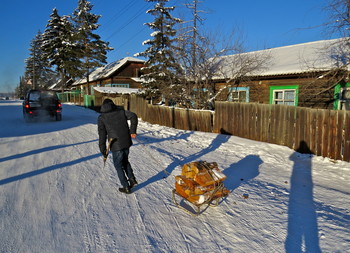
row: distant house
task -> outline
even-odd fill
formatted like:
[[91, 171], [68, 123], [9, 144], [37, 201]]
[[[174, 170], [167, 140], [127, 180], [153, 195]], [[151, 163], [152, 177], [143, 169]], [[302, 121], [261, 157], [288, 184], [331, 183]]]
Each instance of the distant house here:
[[102, 105], [104, 99], [108, 98], [113, 100], [115, 104], [122, 105], [123, 105], [125, 109], [129, 109], [129, 98], [130, 94], [139, 94], [143, 92], [139, 89], [137, 88], [133, 88], [113, 87], [94, 87], [94, 93], [95, 105], [98, 106]]
[[[101, 99], [97, 99], [105, 96], [102, 94], [107, 93], [111, 94], [111, 89], [107, 90], [101, 89], [95, 89], [99, 87], [104, 87], [121, 88], [122, 92], [121, 94], [133, 93], [140, 88], [141, 82], [140, 75], [141, 77], [141, 70], [144, 66], [145, 61], [143, 60], [131, 57], [127, 57], [117, 61], [113, 62], [103, 67], [98, 68], [89, 75], [89, 81], [85, 78], [75, 81], [72, 85], [72, 90], [80, 91], [81, 97], [81, 102], [86, 106], [93, 106], [101, 104]], [[114, 89], [114, 92], [118, 93], [118, 89]]]
[[[220, 89], [225, 90], [218, 98], [218, 100], [277, 104], [281, 104], [308, 107], [330, 109], [350, 109], [350, 85], [347, 81], [349, 70], [349, 57], [350, 47], [348, 48], [346, 39], [336, 39], [332, 40], [325, 40], [288, 46], [257, 51], [243, 54], [220, 57], [217, 61], [220, 68], [213, 79], [215, 82], [215, 88], [217, 93]], [[246, 78], [238, 83], [232, 73], [238, 74], [233, 69], [238, 57], [245, 57], [251, 56], [266, 57], [268, 60], [262, 68], [246, 73]]]

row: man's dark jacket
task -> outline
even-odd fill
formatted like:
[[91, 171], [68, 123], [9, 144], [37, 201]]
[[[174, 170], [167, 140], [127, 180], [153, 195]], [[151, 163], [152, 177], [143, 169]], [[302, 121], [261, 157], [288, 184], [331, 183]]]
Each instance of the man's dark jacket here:
[[[117, 106], [111, 101], [108, 103], [104, 103], [101, 107], [101, 114], [98, 118], [99, 147], [102, 154], [105, 154], [106, 148], [106, 142], [108, 137], [108, 139], [112, 138], [113, 140], [112, 144], [110, 148], [111, 151], [117, 151], [131, 147], [132, 143], [130, 134], [136, 134], [136, 132], [138, 121], [137, 115], [134, 113], [126, 110], [125, 111], [123, 107]], [[130, 120], [130, 127], [129, 129], [128, 120]]]

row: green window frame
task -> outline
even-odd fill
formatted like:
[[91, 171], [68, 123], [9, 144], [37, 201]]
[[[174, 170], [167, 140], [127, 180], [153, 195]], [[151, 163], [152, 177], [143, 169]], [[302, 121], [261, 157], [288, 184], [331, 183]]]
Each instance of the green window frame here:
[[343, 84], [338, 84], [335, 86], [334, 93], [334, 100], [333, 109], [336, 110], [342, 109], [342, 101], [346, 101], [348, 103], [349, 99], [343, 99], [342, 96], [343, 91], [344, 93], [344, 88], [348, 94], [350, 87], [350, 83], [345, 83]]
[[270, 86], [270, 104], [282, 104], [287, 105], [298, 106], [298, 105], [299, 85], [290, 85], [286, 86]]

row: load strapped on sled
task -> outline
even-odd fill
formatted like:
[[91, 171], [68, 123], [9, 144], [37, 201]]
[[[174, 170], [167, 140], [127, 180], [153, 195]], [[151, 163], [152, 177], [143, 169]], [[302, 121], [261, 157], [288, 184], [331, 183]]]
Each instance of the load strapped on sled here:
[[[224, 187], [223, 181], [227, 178], [226, 177], [219, 168], [216, 162], [209, 163], [205, 161], [196, 161], [198, 162], [193, 162], [183, 165], [181, 175], [175, 177], [175, 189], [173, 189], [173, 201], [178, 206], [193, 214], [201, 214], [201, 208], [204, 204], [206, 208], [210, 205], [218, 206], [220, 200], [227, 196], [230, 191]], [[190, 211], [178, 202], [176, 200], [176, 195], [182, 197], [185, 202], [189, 202], [194, 208], [196, 213]]]

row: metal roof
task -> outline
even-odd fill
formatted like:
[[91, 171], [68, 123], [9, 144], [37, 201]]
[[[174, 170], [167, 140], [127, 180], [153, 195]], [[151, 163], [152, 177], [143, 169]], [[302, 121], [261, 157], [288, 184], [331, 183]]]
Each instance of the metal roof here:
[[[325, 40], [306, 43], [263, 50], [220, 57], [217, 59], [213, 60], [217, 65], [217, 70], [214, 79], [231, 78], [242, 73], [242, 68], [244, 72], [244, 65], [258, 64], [256, 67], [247, 66], [245, 75], [252, 76], [269, 76], [295, 74], [323, 71], [327, 71], [331, 69], [342, 67], [348, 69], [350, 48], [348, 45], [349, 42], [347, 38], [339, 38], [341, 39]], [[262, 63], [258, 66], [259, 61]], [[254, 64], [254, 59], [257, 61]]]
[[[107, 78], [109, 77], [116, 71], [127, 63], [130, 62], [134, 62], [143, 63], [146, 61], [137, 58], [131, 57], [126, 57], [118, 61], [113, 62], [103, 67], [98, 68], [89, 75], [89, 81], [95, 81], [101, 79]], [[74, 82], [73, 85], [77, 85], [82, 84], [87, 82], [86, 78], [82, 78]]]

